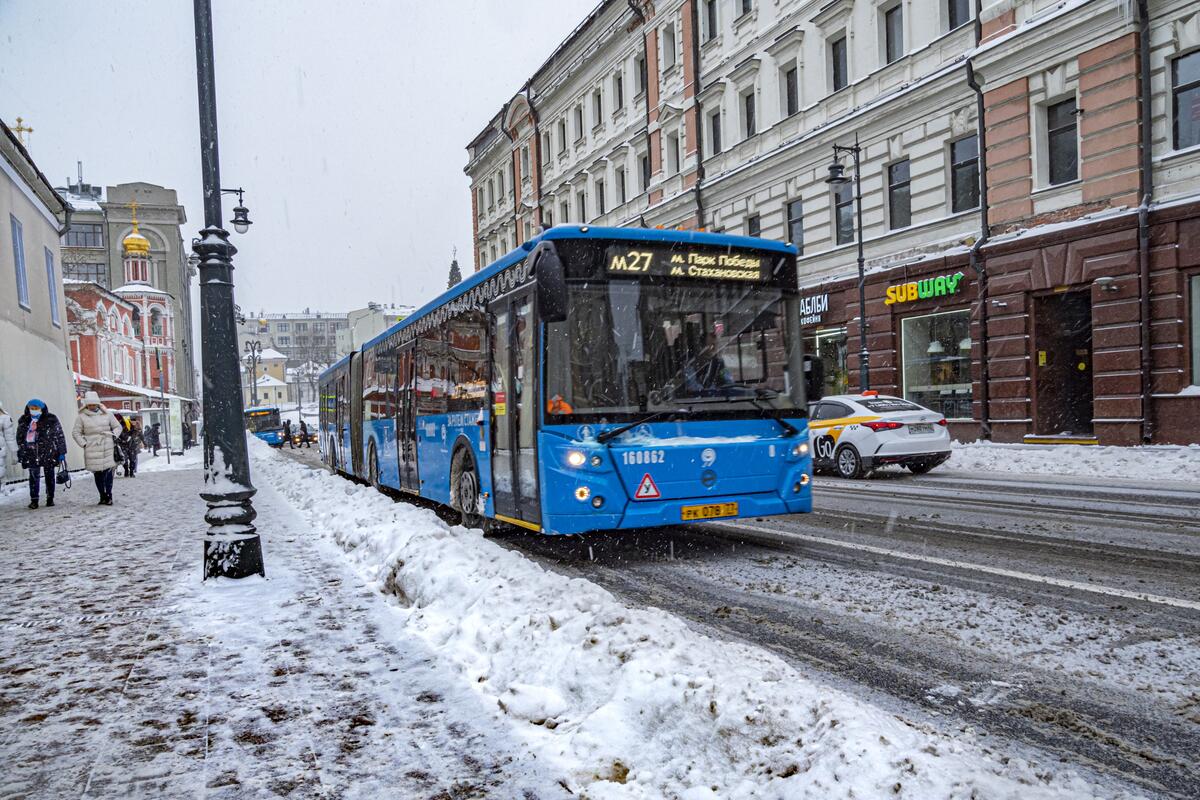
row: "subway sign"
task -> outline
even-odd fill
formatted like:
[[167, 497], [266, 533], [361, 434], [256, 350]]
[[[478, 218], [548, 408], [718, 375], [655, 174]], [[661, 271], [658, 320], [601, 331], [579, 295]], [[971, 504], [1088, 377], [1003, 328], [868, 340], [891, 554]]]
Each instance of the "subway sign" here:
[[958, 294], [962, 288], [963, 273], [959, 272], [954, 274], [919, 280], [897, 285], [888, 286], [886, 290], [885, 305], [890, 305]]

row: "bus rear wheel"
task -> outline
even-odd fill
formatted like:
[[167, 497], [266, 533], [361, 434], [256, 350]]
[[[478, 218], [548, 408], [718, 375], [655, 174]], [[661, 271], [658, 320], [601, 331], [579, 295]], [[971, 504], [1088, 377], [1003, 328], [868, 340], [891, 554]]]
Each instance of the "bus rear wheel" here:
[[473, 459], [468, 450], [460, 449], [454, 456], [451, 472], [451, 505], [461, 514], [461, 524], [468, 528], [482, 528], [484, 520], [478, 512], [479, 492], [479, 482]]

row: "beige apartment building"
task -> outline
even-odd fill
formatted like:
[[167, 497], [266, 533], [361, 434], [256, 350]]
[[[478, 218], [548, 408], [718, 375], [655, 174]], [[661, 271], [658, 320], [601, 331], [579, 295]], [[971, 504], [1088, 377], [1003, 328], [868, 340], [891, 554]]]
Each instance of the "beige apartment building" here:
[[[551, 224], [636, 225], [703, 229], [785, 240], [797, 245], [809, 349], [820, 357], [826, 393], [858, 388], [860, 319], [865, 318], [870, 385], [944, 411], [959, 439], [1200, 442], [1200, 128], [1200, 8], [1184, 0], [1003, 0], [985, 5], [965, 0], [676, 0], [657, 2], [601, 2], [467, 145], [477, 270]], [[860, 310], [853, 183], [833, 190], [827, 182], [835, 145], [859, 148], [866, 303]], [[853, 176], [853, 158], [843, 154], [841, 168]]]

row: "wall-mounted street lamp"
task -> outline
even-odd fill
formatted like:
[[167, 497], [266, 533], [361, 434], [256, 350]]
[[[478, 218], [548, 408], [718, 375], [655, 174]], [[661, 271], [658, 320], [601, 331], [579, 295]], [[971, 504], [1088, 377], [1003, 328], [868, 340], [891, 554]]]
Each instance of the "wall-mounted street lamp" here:
[[[857, 254], [859, 302], [860, 376], [860, 392], [868, 391], [870, 387], [869, 370], [869, 352], [867, 344], [867, 337], [863, 233], [860, 170], [860, 161], [861, 149], [856, 133], [854, 146], [833, 145], [834, 157], [828, 168], [829, 174], [825, 182], [835, 189], [853, 181], [855, 188], [856, 212]], [[854, 167], [853, 178], [846, 176], [840, 158], [844, 154], [852, 155]], [[834, 222], [835, 228], [837, 223], [835, 218]]]

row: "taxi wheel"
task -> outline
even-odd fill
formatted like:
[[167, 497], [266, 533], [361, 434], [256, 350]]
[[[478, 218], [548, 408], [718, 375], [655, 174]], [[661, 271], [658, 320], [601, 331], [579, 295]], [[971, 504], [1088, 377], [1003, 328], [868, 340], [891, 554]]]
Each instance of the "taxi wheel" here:
[[852, 445], [847, 444], [840, 447], [835, 456], [835, 462], [836, 470], [839, 476], [846, 479], [852, 479], [863, 477], [865, 473], [859, 453]]

